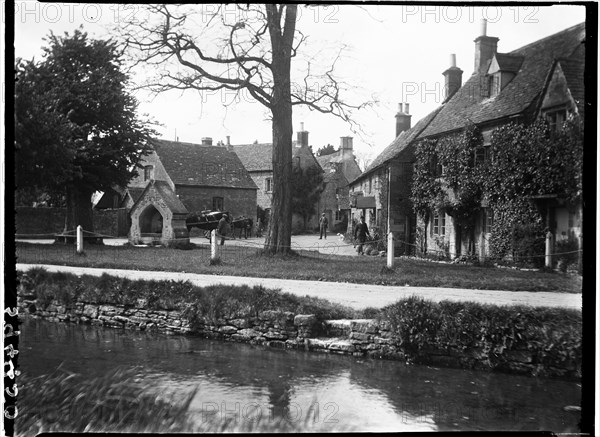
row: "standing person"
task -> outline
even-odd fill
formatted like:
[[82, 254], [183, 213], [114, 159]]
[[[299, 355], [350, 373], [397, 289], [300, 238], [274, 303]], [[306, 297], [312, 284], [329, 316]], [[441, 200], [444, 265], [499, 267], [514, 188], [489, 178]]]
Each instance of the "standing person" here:
[[324, 213], [322, 213], [322, 216], [319, 221], [320, 234], [320, 238], [318, 239], [322, 239], [324, 235], [325, 240], [327, 238], [327, 234], [328, 220]]
[[220, 220], [219, 221], [217, 227], [217, 235], [221, 237], [221, 240], [220, 245], [224, 245], [225, 238], [226, 238], [229, 219], [227, 214], [224, 214]]
[[358, 242], [358, 248], [357, 250], [359, 255], [363, 255], [363, 246], [366, 240], [367, 236], [370, 236], [368, 228], [363, 216], [360, 216], [360, 222], [356, 226], [354, 232], [354, 237]]

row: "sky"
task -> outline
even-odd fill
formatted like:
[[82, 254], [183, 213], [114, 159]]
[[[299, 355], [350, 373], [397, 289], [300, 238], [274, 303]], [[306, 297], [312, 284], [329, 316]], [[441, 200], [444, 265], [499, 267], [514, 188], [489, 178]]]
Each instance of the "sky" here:
[[[311, 49], [346, 47], [341, 58], [336, 64], [336, 74], [350, 85], [344, 95], [349, 101], [360, 102], [368, 97], [378, 101], [374, 106], [356, 114], [355, 120], [361, 127], [361, 132], [352, 132], [348, 124], [332, 116], [295, 106], [293, 115], [294, 139], [301, 123], [309, 134], [309, 143], [315, 150], [328, 144], [339, 146], [341, 136], [353, 136], [355, 153], [362, 164], [371, 160], [393, 141], [395, 134], [395, 115], [401, 102], [409, 103], [412, 126], [442, 103], [444, 80], [442, 73], [450, 66], [450, 55], [455, 53], [457, 66], [463, 70], [463, 84], [473, 72], [474, 54], [474, 39], [481, 34], [481, 19], [487, 19], [487, 35], [499, 37], [498, 52], [506, 53], [586, 20], [584, 7], [572, 5], [498, 7], [491, 3], [484, 7], [458, 7], [451, 5], [341, 5], [300, 7], [297, 28], [309, 37], [303, 56], [312, 56]], [[203, 137], [211, 137], [215, 143], [230, 136], [232, 144], [246, 144], [254, 142], [271, 142], [271, 126], [266, 108], [244, 95], [235, 103], [231, 94], [171, 91], [155, 97], [144, 91], [136, 91], [141, 113], [146, 113], [164, 126], [158, 128], [162, 138], [199, 143]], [[44, 37], [51, 31], [56, 34], [71, 33], [81, 25], [94, 38], [105, 38], [111, 35], [110, 28], [139, 13], [140, 5], [80, 3], [40, 3], [27, 1], [15, 3], [15, 56], [27, 59], [41, 58]], [[234, 14], [234, 5], [230, 5], [223, 13]]]

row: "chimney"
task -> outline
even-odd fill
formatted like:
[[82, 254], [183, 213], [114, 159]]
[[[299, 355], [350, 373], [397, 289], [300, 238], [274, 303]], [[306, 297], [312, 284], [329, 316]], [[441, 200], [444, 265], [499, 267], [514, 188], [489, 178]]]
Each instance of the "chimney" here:
[[450, 58], [450, 67], [442, 73], [445, 77], [445, 89], [444, 102], [448, 101], [458, 90], [462, 85], [462, 74], [463, 72], [460, 68], [456, 67], [456, 55], [451, 53]]
[[207, 146], [211, 146], [212, 144], [212, 138], [210, 137], [203, 137], [201, 140], [201, 145]]
[[228, 134], [226, 137], [226, 145], [229, 146], [231, 145], [230, 141], [230, 137]]
[[[409, 115], [409, 103], [399, 103], [399, 107], [398, 112], [395, 116], [396, 120], [396, 137], [402, 132], [407, 130], [411, 128], [411, 115]], [[404, 109], [402, 108], [404, 104]]]
[[308, 147], [308, 136], [309, 132], [305, 131], [304, 128], [304, 124], [302, 121], [300, 124], [300, 130], [297, 134], [297, 143], [296, 147]]
[[486, 36], [487, 28], [487, 20], [483, 19], [482, 18], [480, 30], [481, 35], [474, 40], [475, 46], [474, 73], [482, 73], [486, 66], [488, 61], [490, 61], [496, 53], [497, 49], [497, 44], [500, 38]]

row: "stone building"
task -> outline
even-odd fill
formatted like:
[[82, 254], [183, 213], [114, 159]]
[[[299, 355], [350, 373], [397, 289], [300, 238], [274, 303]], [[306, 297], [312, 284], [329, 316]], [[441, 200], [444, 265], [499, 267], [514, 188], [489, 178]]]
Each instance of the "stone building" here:
[[[415, 139], [434, 118], [439, 113], [439, 108], [420, 120], [415, 126], [411, 128], [411, 117], [408, 103], [400, 103], [398, 112], [396, 116], [396, 138], [373, 161], [362, 174], [350, 182], [351, 216], [351, 221], [357, 222], [361, 216], [365, 217], [365, 221], [370, 227], [384, 236], [389, 228], [394, 233], [396, 253], [414, 253], [412, 249], [415, 238], [416, 217], [410, 200], [411, 192], [412, 168], [414, 160]], [[388, 210], [391, 211], [388, 220]]]
[[340, 137], [340, 146], [338, 150], [331, 154], [320, 156], [316, 158], [320, 165], [324, 171], [324, 189], [319, 202], [318, 209], [321, 213], [325, 213], [328, 218], [330, 225], [330, 229], [345, 233], [347, 229], [341, 229], [342, 224], [351, 222], [350, 217], [350, 212], [349, 181], [356, 179], [362, 173], [354, 155], [353, 148], [353, 138], [348, 136]]
[[[241, 216], [254, 217], [256, 213], [257, 187], [235, 153], [220, 145], [212, 145], [212, 139], [204, 138], [201, 144], [162, 140], [153, 140], [154, 151], [149, 155], [142, 158], [139, 164], [141, 169], [125, 190], [116, 188], [104, 195], [99, 204], [113, 203], [130, 210], [131, 225], [128, 239], [133, 243], [156, 241], [166, 245], [171, 244], [174, 237], [179, 243], [188, 236], [185, 227], [185, 218], [189, 213], [210, 210], [228, 211], [233, 217]], [[185, 229], [185, 238], [181, 226]]]
[[[235, 152], [247, 170], [250, 176], [258, 188], [257, 197], [257, 204], [261, 209], [265, 211], [265, 226], [271, 211], [273, 184], [272, 143], [253, 143], [255, 144], [227, 145], [228, 149]], [[302, 168], [315, 167], [318, 171], [322, 170], [308, 144], [309, 132], [304, 130], [304, 126], [302, 122], [301, 130], [297, 132], [297, 141], [293, 141], [293, 149], [292, 153], [294, 165], [298, 165]], [[293, 214], [292, 229], [297, 230], [304, 228], [304, 219], [298, 215]], [[314, 216], [310, 217], [306, 224], [307, 229], [317, 226], [318, 222], [317, 213]], [[315, 209], [318, 210], [318, 205], [315, 205]]]
[[[585, 22], [507, 53], [500, 53], [497, 49], [499, 38], [487, 36], [487, 23], [483, 20], [480, 34], [475, 40], [474, 71], [463, 86], [455, 68], [449, 74], [457, 76], [453, 82], [453, 87], [459, 86], [450, 96], [434, 118], [420, 134], [418, 139], [438, 139], [451, 135], [465, 127], [467, 123], [472, 123], [482, 132], [484, 146], [476, 152], [475, 160], [488, 160], [492, 134], [495, 129], [508, 123], [517, 121], [528, 123], [540, 118], [547, 120], [552, 128], [559, 128], [570, 114], [584, 115]], [[429, 223], [421, 223], [428, 231], [427, 245], [430, 250], [439, 250], [438, 243], [443, 240], [451, 257], [456, 257], [473, 250], [482, 258], [489, 254], [489, 240], [495, 212], [484, 203], [472, 213], [476, 223], [474, 231], [468, 233], [458, 225], [447, 211], [432, 211]], [[553, 194], [538, 200], [547, 209], [546, 224], [555, 238], [579, 235], [581, 230], [581, 205], [570, 205], [561, 201]]]
[[[487, 24], [483, 21], [481, 33], [475, 40], [474, 71], [463, 86], [461, 69], [457, 67], [455, 55], [451, 55], [450, 67], [442, 73], [445, 79], [445, 96], [442, 104], [412, 127], [408, 115], [408, 107], [401, 105], [396, 118], [396, 138], [359, 177], [349, 182], [352, 202], [352, 218], [363, 215], [372, 226], [387, 230], [387, 224], [397, 239], [396, 244], [405, 243], [400, 253], [413, 251], [417, 229], [427, 232], [426, 245], [429, 250], [436, 251], [442, 248], [453, 258], [475, 248], [476, 253], [483, 258], [489, 254], [488, 242], [492, 228], [494, 212], [484, 203], [472, 211], [476, 227], [469, 236], [456, 225], [448, 211], [431, 211], [427, 224], [416, 217], [410, 200], [412, 185], [414, 154], [419, 142], [425, 139], [439, 139], [459, 133], [471, 122], [482, 132], [483, 145], [473, 159], [489, 160], [489, 149], [493, 130], [510, 122], [519, 121], [529, 123], [539, 118], [545, 119], [554, 127], [558, 126], [571, 114], [584, 115], [585, 23], [577, 25], [508, 53], [498, 53], [497, 48], [499, 38], [487, 36]], [[582, 205], [570, 205], [555, 194], [550, 193], [533, 200], [546, 212], [545, 220], [555, 239], [576, 237], [581, 234]]]

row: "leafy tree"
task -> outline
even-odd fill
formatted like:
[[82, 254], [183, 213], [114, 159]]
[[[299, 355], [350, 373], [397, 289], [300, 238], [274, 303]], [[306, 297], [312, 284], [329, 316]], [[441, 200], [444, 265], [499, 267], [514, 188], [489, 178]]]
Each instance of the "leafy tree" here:
[[306, 222], [316, 211], [315, 206], [319, 199], [324, 189], [323, 178], [323, 174], [321, 170], [314, 166], [310, 166], [304, 169], [298, 165], [294, 165], [292, 171], [291, 183], [292, 203], [292, 212], [300, 215], [304, 221], [304, 228], [306, 228]]
[[[182, 90], [244, 92], [266, 108], [272, 121], [272, 142], [273, 182], [272, 211], [265, 243], [265, 251], [284, 254], [290, 251], [291, 241], [292, 207], [291, 183], [292, 175], [292, 106], [305, 104], [312, 110], [334, 115], [352, 124], [352, 111], [372, 105], [372, 100], [350, 105], [339, 96], [350, 87], [335, 77], [333, 71], [339, 54], [333, 59], [333, 63], [322, 70], [314, 66], [314, 56], [307, 56], [306, 65], [301, 69], [292, 69], [292, 59], [298, 55], [307, 37], [296, 29], [298, 4], [235, 4], [235, 10], [225, 9], [226, 5], [195, 5], [189, 6], [149, 5], [136, 13], [132, 20], [119, 28], [125, 42], [131, 50], [137, 65], [149, 67], [151, 78], [142, 85], [157, 93], [172, 90]], [[292, 87], [292, 72], [303, 71], [304, 77], [295, 78]]]
[[96, 191], [105, 191], [115, 184], [126, 186], [130, 179], [136, 175], [136, 166], [141, 156], [150, 152], [149, 140], [154, 133], [147, 122], [140, 120], [136, 114], [137, 102], [126, 90], [128, 76], [121, 71], [121, 58], [115, 42], [89, 39], [86, 32], [77, 29], [72, 35], [56, 36], [51, 33], [47, 39], [49, 44], [44, 50], [43, 60], [39, 62], [18, 59], [16, 68], [15, 107], [16, 181], [17, 187], [24, 190], [43, 190], [51, 193], [62, 192], [66, 198], [67, 213], [64, 231], [70, 231], [80, 224], [85, 231], [93, 231], [91, 195]]
[[324, 156], [332, 154], [336, 152], [336, 150], [333, 145], [329, 144], [326, 144], [328, 145], [322, 147], [317, 150], [316, 156]]

